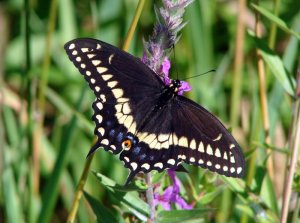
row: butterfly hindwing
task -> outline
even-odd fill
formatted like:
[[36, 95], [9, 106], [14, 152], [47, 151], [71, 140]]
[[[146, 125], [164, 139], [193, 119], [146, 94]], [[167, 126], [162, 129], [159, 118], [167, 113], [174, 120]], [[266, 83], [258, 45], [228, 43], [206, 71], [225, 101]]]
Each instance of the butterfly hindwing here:
[[[235, 177], [242, 177], [244, 174], [245, 163], [241, 149], [237, 142], [220, 121], [209, 112], [201, 106], [190, 100], [182, 96], [178, 96], [173, 101], [175, 107], [173, 115], [174, 130], [178, 135], [178, 143], [182, 150], [185, 162], [193, 165], [197, 165], [226, 176]], [[187, 140], [182, 140], [182, 136]]]
[[244, 159], [240, 147], [231, 135], [218, 119], [202, 107], [190, 100], [181, 96], [177, 96], [168, 103], [154, 113], [148, 121], [146, 126], [133, 137], [135, 142], [132, 148], [122, 151], [120, 157], [125, 162], [125, 166], [130, 169], [132, 176], [140, 171], [145, 172], [152, 170], [160, 171], [170, 168], [176, 169], [182, 162], [202, 167], [226, 176], [235, 177], [242, 177], [244, 174]]

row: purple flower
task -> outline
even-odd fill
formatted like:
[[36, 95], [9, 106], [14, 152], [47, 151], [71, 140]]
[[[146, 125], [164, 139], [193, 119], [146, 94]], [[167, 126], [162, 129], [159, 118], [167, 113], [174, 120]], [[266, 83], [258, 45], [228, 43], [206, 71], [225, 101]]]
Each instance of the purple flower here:
[[183, 23], [183, 15], [186, 7], [191, 4], [193, 0], [179, 0], [175, 1], [171, 0], [163, 0], [163, 7], [155, 8], [157, 22], [154, 27], [153, 32], [148, 41], [144, 41], [145, 50], [147, 55], [144, 63], [150, 67], [154, 72], [159, 73], [159, 70], [165, 58], [169, 53], [172, 48], [179, 38], [177, 33], [184, 27], [186, 23]]
[[[169, 72], [171, 65], [171, 64], [168, 58], [166, 56], [161, 66], [161, 72], [163, 75], [163, 80], [165, 84], [165, 85], [169, 85], [171, 83], [171, 79], [169, 77]], [[181, 85], [181, 87], [179, 89], [178, 94], [181, 95], [185, 92], [190, 91], [192, 89], [188, 82], [182, 81], [180, 81]]]
[[161, 73], [163, 73], [163, 80], [165, 84], [166, 85], [170, 85], [171, 81], [171, 79], [169, 77], [169, 72], [171, 65], [171, 64], [168, 58], [166, 56], [161, 66]]
[[158, 194], [159, 193], [154, 193], [154, 205], [156, 206], [159, 204], [161, 204], [164, 209], [167, 210], [171, 210], [171, 204], [176, 204], [182, 209], [184, 209], [189, 210], [193, 208], [193, 205], [191, 205], [187, 204], [185, 200], [181, 197], [179, 193], [181, 184], [179, 180], [175, 175], [175, 171], [173, 170], [168, 170], [168, 174], [171, 179], [172, 179], [173, 185], [167, 187], [165, 191], [164, 191], [162, 195]]
[[184, 81], [180, 81], [181, 85], [179, 89], [178, 94], [181, 95], [185, 92], [189, 91], [193, 88], [189, 85], [189, 83]]
[[143, 58], [142, 56], [141, 61], [145, 64], [147, 64], [147, 54], [145, 51], [143, 54]]

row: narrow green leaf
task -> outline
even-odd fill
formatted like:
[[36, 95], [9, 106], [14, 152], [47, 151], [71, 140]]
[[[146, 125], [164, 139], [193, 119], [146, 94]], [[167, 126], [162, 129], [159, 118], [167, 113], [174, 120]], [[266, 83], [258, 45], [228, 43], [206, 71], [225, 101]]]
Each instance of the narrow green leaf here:
[[286, 91], [286, 92], [292, 96], [294, 95], [294, 90], [296, 83], [295, 79], [288, 73], [284, 66], [282, 61], [279, 56], [274, 53], [267, 45], [265, 42], [258, 38], [254, 36], [253, 32], [249, 32], [250, 36], [254, 39], [256, 46], [261, 54], [264, 60], [268, 65], [270, 69], [280, 83]]
[[19, 137], [18, 130], [17, 121], [14, 115], [12, 110], [6, 106], [3, 106], [3, 123], [5, 127], [3, 128], [5, 129], [8, 141], [8, 145], [9, 143], [12, 147], [16, 145], [19, 143], [20, 135]]
[[286, 23], [282, 20], [274, 15], [270, 12], [265, 9], [264, 8], [254, 4], [251, 4], [253, 8], [266, 17], [273, 22], [279, 27], [283, 30], [290, 34], [295, 36], [296, 37], [300, 40], [300, 35], [296, 32], [288, 27]]
[[277, 204], [277, 200], [276, 195], [274, 190], [274, 186], [268, 174], [266, 174], [262, 183], [261, 191], [260, 192], [260, 196], [264, 202], [268, 205], [273, 212], [279, 214], [279, 212]]

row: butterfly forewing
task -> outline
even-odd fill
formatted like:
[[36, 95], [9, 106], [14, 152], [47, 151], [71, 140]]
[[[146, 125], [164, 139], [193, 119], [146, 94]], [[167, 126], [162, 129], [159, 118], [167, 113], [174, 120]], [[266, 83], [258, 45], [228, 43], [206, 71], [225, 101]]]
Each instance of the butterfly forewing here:
[[[125, 132], [121, 137], [121, 132], [128, 131], [130, 127], [133, 131], [136, 123], [141, 123], [140, 119], [144, 117], [148, 109], [151, 109], [149, 101], [139, 109], [135, 108], [142, 105], [146, 98], [152, 98], [157, 97], [163, 85], [162, 81], [155, 75], [155, 73], [146, 66], [137, 58], [129, 54], [124, 52], [113, 46], [94, 39], [85, 38], [81, 39], [76, 39], [69, 42], [65, 45], [65, 49], [70, 59], [86, 79], [97, 98], [93, 105], [94, 113], [93, 119], [96, 123], [95, 134], [99, 137], [96, 145], [91, 149], [90, 153], [94, 151], [101, 146], [115, 153], [120, 152], [120, 147], [116, 148], [118, 144], [112, 133], [116, 133], [117, 141], [123, 141], [126, 136]], [[132, 115], [133, 111], [137, 115], [134, 119]], [[133, 119], [137, 120], [134, 124]]]
[[120, 153], [120, 158], [124, 163], [125, 167], [130, 169], [130, 173], [127, 182], [131, 180], [133, 176], [139, 172], [148, 172], [152, 170], [162, 171], [168, 168], [177, 168], [184, 162], [203, 167], [227, 176], [240, 177], [244, 174], [244, 159], [240, 147], [220, 121], [202, 107], [185, 97], [176, 95], [169, 100], [162, 100], [163, 90], [167, 88], [157, 75], [137, 58], [109, 44], [94, 39], [85, 38], [72, 40], [65, 45], [65, 49], [70, 59], [85, 78], [96, 96], [93, 106], [94, 111], [93, 120], [96, 124], [95, 133], [98, 137], [98, 141], [88, 154], [94, 152], [97, 148], [102, 147], [115, 154]]

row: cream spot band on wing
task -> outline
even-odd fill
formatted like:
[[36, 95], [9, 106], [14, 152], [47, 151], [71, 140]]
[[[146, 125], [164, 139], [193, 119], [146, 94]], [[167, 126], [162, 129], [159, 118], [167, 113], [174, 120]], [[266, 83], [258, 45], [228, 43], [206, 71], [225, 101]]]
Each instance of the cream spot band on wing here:
[[209, 143], [207, 146], [207, 151], [206, 149], [207, 154], [212, 155], [213, 155], [213, 151], [211, 146], [210, 145]]
[[122, 89], [120, 88], [115, 88], [117, 89], [112, 89], [112, 92], [115, 97], [115, 98], [119, 98], [123, 96], [124, 93]]
[[112, 62], [113, 56], [114, 58], [114, 54], [111, 54], [109, 57], [108, 62], [109, 60], [109, 64], [113, 63]]
[[204, 146], [202, 142], [200, 142], [198, 149], [199, 152], [204, 153], [205, 151], [204, 150]]
[[95, 66], [97, 66], [102, 62], [99, 60], [92, 60], [92, 64]]
[[92, 54], [87, 54], [87, 56], [90, 60], [91, 59], [97, 55], [95, 54], [94, 54], [90, 53]]
[[69, 50], [71, 50], [75, 48], [75, 44], [73, 43], [69, 45]]
[[[98, 131], [101, 135], [102, 136], [103, 136], [105, 132], [104, 128], [100, 127], [99, 129], [98, 127]], [[102, 142], [101, 141], [101, 143], [102, 143]], [[104, 144], [104, 143], [103, 142], [103, 144]], [[107, 143], [107, 145], [108, 145], [108, 144]]]
[[147, 169], [145, 170], [149, 170], [150, 169], [150, 165], [147, 163], [143, 163], [145, 164], [141, 165], [141, 167]]
[[130, 164], [133, 170], [136, 170], [138, 166], [137, 163], [133, 162]]
[[89, 52], [89, 49], [87, 48], [81, 48], [81, 51], [84, 52], [82, 53]]
[[113, 76], [110, 74], [104, 74], [106, 75], [102, 75], [103, 80], [107, 81], [108, 80], [112, 78]]
[[175, 160], [174, 159], [170, 159], [166, 162], [171, 165], [175, 165]]
[[214, 141], [219, 141], [222, 137], [222, 133], [221, 133], [217, 136], [218, 137], [212, 140]]
[[237, 173], [240, 174], [242, 171], [242, 167], [238, 167], [237, 169]]
[[190, 143], [190, 148], [193, 150], [197, 149], [196, 148], [196, 143], [195, 139], [192, 139]]
[[105, 145], [109, 145], [109, 143], [108, 139], [103, 139], [100, 143]]
[[163, 168], [163, 164], [160, 162], [157, 163], [156, 164], [155, 162], [154, 167], [157, 167], [161, 169]]
[[97, 72], [101, 74], [107, 71], [108, 69], [105, 67], [101, 67], [99, 66], [95, 69], [97, 69]]
[[158, 137], [158, 141], [160, 142], [164, 142], [168, 140], [169, 138], [169, 134], [159, 134]]
[[188, 139], [185, 137], [183, 136], [179, 138], [178, 145], [184, 147], [188, 147]]
[[107, 83], [108, 87], [113, 88], [116, 86], [118, 82], [116, 81], [111, 81]]
[[219, 148], [216, 148], [215, 153], [216, 158], [217, 157], [221, 157], [221, 153]]

